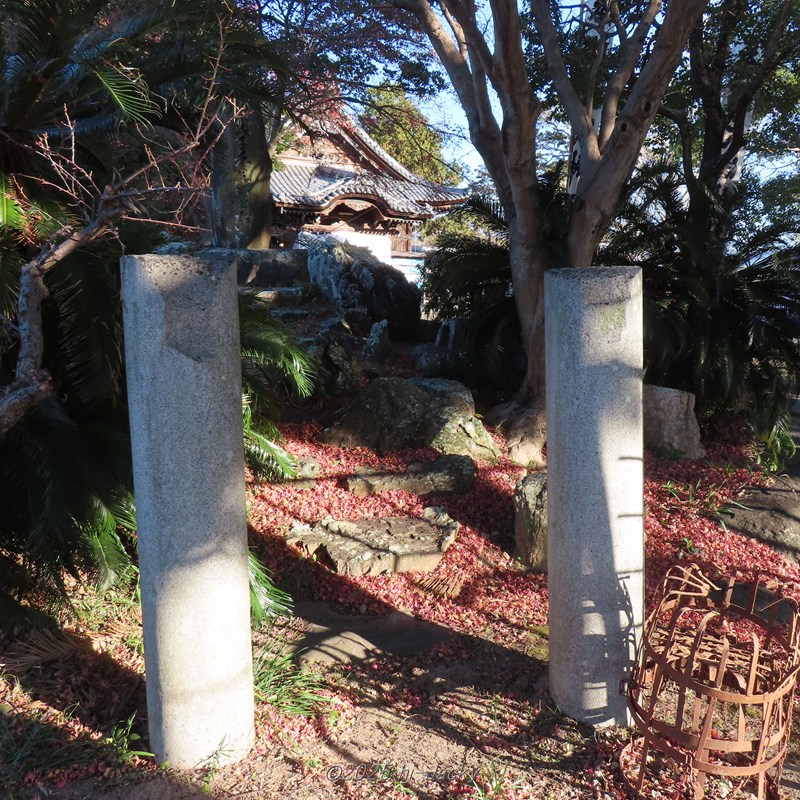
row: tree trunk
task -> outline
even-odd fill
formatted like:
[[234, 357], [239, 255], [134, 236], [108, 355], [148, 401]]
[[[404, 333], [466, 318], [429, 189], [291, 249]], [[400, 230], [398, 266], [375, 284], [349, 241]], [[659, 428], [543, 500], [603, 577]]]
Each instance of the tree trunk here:
[[267, 144], [264, 122], [260, 108], [256, 106], [248, 109], [244, 116], [227, 125], [214, 149], [212, 160], [211, 205], [212, 233], [214, 246], [253, 249], [268, 249], [270, 244], [272, 203], [270, 186], [272, 163]]
[[209, 215], [211, 220], [212, 244], [216, 247], [239, 247], [239, 232], [237, 222], [237, 210], [239, 203], [237, 188], [237, 156], [238, 150], [236, 132], [233, 124], [228, 124], [217, 141], [211, 156], [211, 190]]
[[272, 207], [271, 188], [270, 184], [273, 166], [268, 147], [264, 121], [260, 108], [256, 107], [249, 110], [242, 123], [244, 130], [244, 186], [247, 198], [249, 225], [246, 247], [252, 250], [269, 248], [271, 235]]

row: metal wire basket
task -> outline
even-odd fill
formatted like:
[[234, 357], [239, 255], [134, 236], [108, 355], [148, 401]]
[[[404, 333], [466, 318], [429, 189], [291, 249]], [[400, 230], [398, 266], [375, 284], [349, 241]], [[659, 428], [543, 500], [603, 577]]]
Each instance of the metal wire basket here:
[[[719, 796], [734, 798], [746, 788], [761, 800], [778, 797], [779, 781], [791, 729], [792, 702], [800, 660], [798, 644], [798, 604], [780, 594], [777, 583], [758, 580], [746, 584], [731, 577], [725, 590], [715, 585], [694, 565], [672, 567], [663, 581], [653, 613], [647, 619], [635, 667], [627, 688], [628, 706], [640, 734], [626, 748], [620, 761], [626, 780], [640, 797], [705, 797], [711, 775], [720, 788]], [[667, 783], [671, 793], [659, 793]]]

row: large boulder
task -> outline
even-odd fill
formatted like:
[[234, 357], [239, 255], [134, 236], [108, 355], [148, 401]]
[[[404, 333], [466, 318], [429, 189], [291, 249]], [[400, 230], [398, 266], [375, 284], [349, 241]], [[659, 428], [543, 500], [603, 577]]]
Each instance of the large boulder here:
[[323, 442], [346, 448], [367, 447], [379, 453], [399, 449], [419, 447], [431, 447], [444, 453], [470, 456], [478, 460], [495, 461], [499, 458], [499, 450], [481, 423], [474, 415], [474, 404], [469, 390], [459, 382], [436, 379], [408, 380], [397, 378], [378, 378], [360, 392], [351, 404], [340, 413], [332, 425], [320, 435]]
[[526, 477], [517, 485], [514, 498], [515, 518], [515, 541], [517, 554], [525, 566], [531, 569], [547, 571], [547, 473], [533, 473]]
[[315, 397], [342, 397], [354, 395], [360, 390], [361, 371], [357, 361], [358, 340], [354, 337], [339, 331], [330, 326], [315, 337], [304, 343], [307, 348], [307, 354], [315, 376], [314, 391]]
[[281, 249], [259, 250], [239, 250], [223, 248], [213, 248], [203, 251], [210, 257], [224, 259], [237, 258], [237, 281], [240, 286], [263, 287], [286, 287], [307, 284], [309, 278], [306, 252]]
[[648, 385], [644, 385], [643, 392], [644, 445], [651, 449], [675, 457], [690, 459], [697, 459], [705, 457], [705, 451], [700, 442], [700, 430], [694, 411], [694, 394], [670, 388]]
[[339, 241], [331, 237], [321, 237], [312, 244], [308, 252], [308, 271], [311, 282], [318, 288], [325, 300], [336, 306], [337, 310], [355, 327], [358, 334], [368, 335], [372, 323], [387, 320], [392, 337], [408, 338], [413, 336], [419, 323], [421, 296], [420, 291], [408, 281], [402, 272], [377, 260], [367, 249]]

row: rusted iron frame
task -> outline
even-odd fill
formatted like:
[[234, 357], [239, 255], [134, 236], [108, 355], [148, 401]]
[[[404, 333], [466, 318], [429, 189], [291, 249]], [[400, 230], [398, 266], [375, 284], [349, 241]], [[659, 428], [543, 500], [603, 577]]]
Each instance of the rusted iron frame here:
[[[793, 611], [787, 637], [777, 623], [777, 607], [784, 599], [774, 581], [757, 580], [752, 584], [747, 607], [731, 602], [736, 578], [730, 578], [721, 602], [710, 595], [721, 590], [701, 573], [697, 565], [674, 567], [663, 581], [659, 603], [647, 620], [637, 663], [628, 687], [629, 708], [643, 739], [636, 788], [640, 794], [644, 785], [648, 752], [653, 747], [691, 770], [696, 782], [696, 797], [702, 797], [707, 774], [741, 779], [735, 793], [754, 777], [758, 782], [758, 797], [763, 799], [768, 771], [777, 765], [778, 781], [789, 738], [792, 710], [791, 698], [800, 666], [800, 649], [798, 645], [798, 605], [789, 599]], [[711, 620], [744, 619], [761, 629], [764, 642], [752, 631], [752, 650], [744, 649], [723, 633], [707, 630]], [[736, 739], [717, 739], [712, 736], [715, 709], [719, 703], [732, 704], [737, 712]], [[659, 694], [666, 680], [672, 682], [679, 691], [674, 725], [655, 718]], [[761, 707], [761, 738], [747, 739], [745, 706]], [[747, 755], [750, 761], [747, 765], [716, 764], [708, 760], [711, 752]], [[678, 627], [688, 613], [705, 611], [694, 636]], [[688, 692], [695, 693], [691, 732], [682, 728]], [[756, 613], [757, 595], [761, 586], [776, 594], [773, 602]], [[736, 684], [737, 691], [725, 691], [726, 678]], [[755, 691], [761, 684], [768, 686], [775, 680], [779, 682], [768, 691]], [[780, 749], [765, 760], [765, 753], [777, 745]], [[771, 650], [775, 645], [784, 652], [775, 655]], [[709, 677], [703, 681], [696, 678], [705, 671]]]

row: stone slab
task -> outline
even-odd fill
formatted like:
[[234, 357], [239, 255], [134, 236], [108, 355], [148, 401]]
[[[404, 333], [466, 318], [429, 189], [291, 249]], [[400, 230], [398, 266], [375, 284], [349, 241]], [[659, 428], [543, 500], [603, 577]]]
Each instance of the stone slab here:
[[345, 478], [343, 482], [346, 488], [356, 495], [362, 497], [394, 490], [404, 490], [422, 496], [436, 492], [465, 493], [473, 484], [476, 474], [476, 466], [471, 457], [463, 455], [449, 455], [427, 462], [410, 462], [405, 473], [393, 473], [382, 471], [375, 471], [368, 468], [359, 468], [354, 475]]
[[743, 496], [737, 499], [737, 504], [727, 506], [720, 510], [719, 517], [731, 530], [758, 540], [766, 544], [792, 561], [800, 563], [800, 474], [788, 474], [775, 477], [770, 486], [749, 488]]
[[436, 568], [443, 554], [455, 539], [459, 526], [441, 509], [431, 507], [424, 509], [423, 518], [405, 518], [364, 519], [352, 521], [327, 518], [313, 525], [295, 524], [286, 540], [291, 544], [299, 545], [308, 555], [325, 554], [339, 574], [357, 576], [414, 571], [430, 572]]

